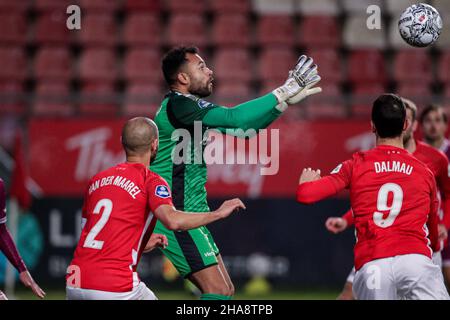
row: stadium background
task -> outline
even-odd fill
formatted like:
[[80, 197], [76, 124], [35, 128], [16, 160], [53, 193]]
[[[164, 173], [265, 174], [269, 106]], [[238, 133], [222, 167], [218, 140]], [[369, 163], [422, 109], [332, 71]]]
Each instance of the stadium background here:
[[[382, 0], [121, 0], [70, 1], [60, 0], [0, 0], [0, 175], [10, 186], [16, 133], [23, 134], [23, 149], [28, 173], [27, 186], [33, 197], [32, 204], [20, 218], [18, 241], [19, 249], [37, 281], [51, 293], [50, 298], [63, 298], [64, 275], [79, 234], [79, 221], [82, 191], [89, 177], [99, 170], [122, 160], [118, 135], [124, 119], [139, 115], [153, 117], [166, 90], [160, 70], [160, 58], [165, 51], [176, 44], [195, 44], [214, 71], [215, 87], [212, 101], [230, 106], [268, 92], [283, 83], [289, 70], [302, 52], [311, 55], [319, 66], [323, 93], [289, 109], [272, 127], [280, 130], [280, 173], [275, 176], [259, 176], [257, 165], [232, 166], [214, 166], [210, 167], [208, 188], [212, 209], [224, 198], [239, 196], [246, 202], [248, 211], [210, 226], [241, 298], [334, 298], [352, 265], [353, 232], [348, 231], [338, 236], [330, 235], [324, 228], [325, 217], [343, 214], [349, 206], [346, 194], [313, 206], [301, 206], [294, 201], [295, 188], [300, 170], [307, 165], [328, 171], [355, 151], [370, 148], [374, 142], [368, 126], [371, 103], [382, 91], [396, 92], [417, 102], [419, 110], [432, 101], [450, 109], [450, 22], [450, 1], [428, 1], [440, 11], [444, 21], [444, 30], [436, 46], [426, 49], [414, 49], [406, 45], [398, 34], [397, 20], [401, 12], [414, 1]], [[142, 279], [163, 298], [185, 298], [182, 280], [166, 281], [162, 276], [162, 260], [159, 251], [145, 255], [140, 267]], [[272, 295], [252, 295], [244, 290], [251, 280], [263, 276], [272, 287]], [[68, 30], [66, 9], [71, 3], [81, 6], [81, 30]], [[365, 10], [374, 3], [381, 8], [381, 29], [369, 30], [365, 24], [370, 15]], [[0, 283], [4, 281], [5, 259], [0, 254]], [[31, 296], [19, 292], [19, 297], [27, 298]]]

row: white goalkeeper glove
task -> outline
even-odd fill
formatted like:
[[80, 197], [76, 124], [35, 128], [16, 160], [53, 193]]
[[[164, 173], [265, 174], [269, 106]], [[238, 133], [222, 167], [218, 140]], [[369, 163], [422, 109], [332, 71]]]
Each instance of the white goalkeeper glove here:
[[294, 69], [289, 72], [289, 76], [286, 82], [281, 86], [272, 92], [277, 98], [281, 106], [285, 104], [281, 102], [286, 102], [289, 104], [294, 104], [299, 102], [308, 96], [321, 92], [321, 88], [311, 88], [318, 83], [321, 79], [317, 71], [317, 65], [313, 64], [313, 59], [304, 55], [302, 55], [298, 60]]

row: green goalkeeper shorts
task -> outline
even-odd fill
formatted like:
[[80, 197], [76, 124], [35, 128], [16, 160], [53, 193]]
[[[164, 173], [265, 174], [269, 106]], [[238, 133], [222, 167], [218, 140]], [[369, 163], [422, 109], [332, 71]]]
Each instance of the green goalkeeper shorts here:
[[210, 266], [218, 264], [217, 255], [220, 253], [209, 230], [204, 226], [186, 231], [170, 231], [158, 220], [153, 233], [163, 234], [167, 236], [168, 240], [168, 246], [164, 249], [160, 249], [163, 253], [172, 263], [180, 274], [185, 278], [194, 273]]

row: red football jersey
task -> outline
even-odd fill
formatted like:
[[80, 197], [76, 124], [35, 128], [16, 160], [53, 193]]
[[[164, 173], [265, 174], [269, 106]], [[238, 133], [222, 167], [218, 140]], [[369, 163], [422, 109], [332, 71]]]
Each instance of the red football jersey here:
[[351, 159], [339, 165], [331, 174], [319, 180], [299, 185], [297, 195], [298, 201], [307, 203], [319, 200], [334, 194], [345, 188], [350, 188], [350, 199], [355, 221], [356, 235], [356, 242], [354, 250], [356, 270], [360, 269], [364, 264], [372, 260], [400, 255], [417, 253], [430, 257], [438, 245], [437, 236], [437, 217], [438, 203], [436, 193], [436, 184], [433, 174], [423, 163], [412, 156], [404, 149], [383, 145], [368, 151], [355, 153]]
[[[441, 202], [439, 205], [439, 221], [446, 225], [447, 229], [450, 229], [450, 189], [449, 164], [446, 155], [442, 152], [423, 142], [416, 140], [416, 149], [412, 155], [427, 165], [435, 177], [438, 189], [438, 198]], [[353, 224], [353, 218], [352, 211], [351, 209], [342, 216], [346, 219], [349, 226]]]
[[437, 183], [439, 199], [441, 201], [439, 213], [440, 222], [445, 224], [448, 230], [450, 227], [450, 188], [449, 165], [446, 155], [441, 151], [423, 142], [416, 140], [416, 150], [413, 154], [415, 157], [427, 165], [434, 175]]
[[[78, 286], [84, 289], [90, 289], [114, 292], [124, 292], [131, 291], [140, 281], [136, 271], [142, 252], [152, 233], [156, 222], [153, 212], [162, 204], [172, 205], [170, 190], [164, 179], [141, 164], [123, 163], [99, 173], [91, 179], [86, 192], [82, 215], [84, 224], [71, 266], [75, 266], [79, 271], [80, 278]], [[66, 278], [69, 282], [69, 274]]]

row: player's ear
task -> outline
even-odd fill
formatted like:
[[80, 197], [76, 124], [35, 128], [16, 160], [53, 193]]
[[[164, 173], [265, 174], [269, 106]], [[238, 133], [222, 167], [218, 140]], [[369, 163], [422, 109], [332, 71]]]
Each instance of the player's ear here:
[[157, 138], [153, 140], [151, 144], [151, 149], [152, 153], [156, 152], [156, 151], [158, 148], [159, 143], [159, 139]]
[[408, 119], [405, 119], [403, 126], [403, 131], [405, 131], [408, 127], [409, 123]]
[[179, 74], [178, 72], [177, 78], [179, 82], [183, 85], [188, 85], [190, 80], [189, 75], [187, 73], [181, 72]]
[[374, 124], [371, 120], [370, 124], [371, 122], [371, 131], [374, 133], [376, 133], [376, 129]]
[[413, 122], [412, 128], [412, 132], [415, 132], [417, 130], [418, 126], [418, 122], [419, 121], [415, 120]]

